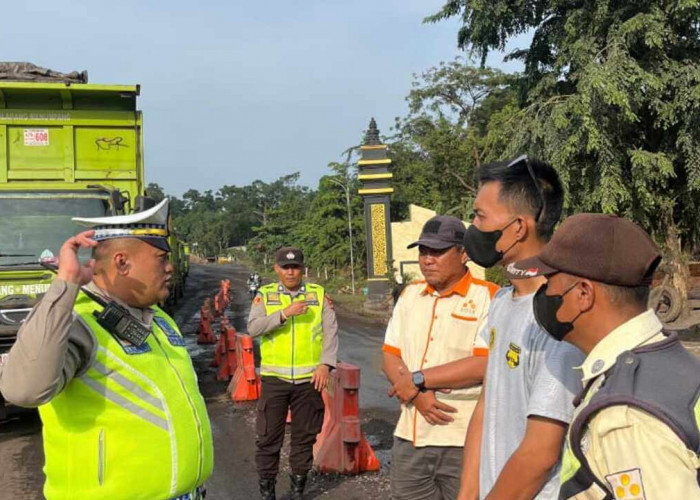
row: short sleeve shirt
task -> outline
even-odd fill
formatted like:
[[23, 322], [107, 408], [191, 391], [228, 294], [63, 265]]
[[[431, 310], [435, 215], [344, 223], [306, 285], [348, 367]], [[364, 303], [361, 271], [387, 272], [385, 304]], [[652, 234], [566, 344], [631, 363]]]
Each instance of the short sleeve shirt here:
[[[538, 416], [569, 423], [573, 413], [573, 400], [580, 387], [580, 373], [573, 369], [582, 363], [584, 356], [578, 349], [564, 342], [558, 342], [546, 333], [536, 322], [533, 312], [533, 294], [513, 298], [513, 287], [500, 289], [492, 301], [487, 322], [481, 334], [490, 347], [490, 354], [486, 377], [484, 418], [480, 464], [480, 495], [484, 498], [494, 486], [505, 464], [524, 439], [528, 416]], [[559, 464], [551, 472], [544, 486], [535, 498], [541, 499], [557, 499], [559, 489]]]
[[[498, 288], [495, 284], [476, 279], [468, 272], [453, 288], [440, 294], [424, 282], [415, 282], [407, 286], [398, 301], [386, 331], [384, 351], [400, 356], [410, 372], [440, 365], [471, 356], [488, 356], [487, 346], [478, 333], [485, 323], [492, 296]], [[431, 446], [463, 446], [469, 422], [480, 393], [480, 386], [467, 389], [453, 390], [448, 394], [436, 393], [436, 397], [459, 410], [452, 416], [455, 421], [443, 426], [435, 426], [428, 423], [411, 404], [401, 406], [401, 415], [395, 431], [395, 436], [412, 442], [416, 447]]]

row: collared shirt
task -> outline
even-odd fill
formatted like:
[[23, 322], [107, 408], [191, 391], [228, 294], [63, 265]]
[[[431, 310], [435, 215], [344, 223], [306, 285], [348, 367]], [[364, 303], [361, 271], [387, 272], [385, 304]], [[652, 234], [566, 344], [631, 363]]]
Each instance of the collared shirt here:
[[[409, 370], [414, 371], [437, 366], [470, 356], [488, 356], [488, 344], [481, 339], [478, 333], [486, 319], [492, 297], [498, 289], [497, 285], [473, 278], [468, 271], [460, 281], [449, 290], [440, 293], [423, 281], [413, 282], [406, 287], [397, 303], [387, 329], [383, 350], [401, 357]], [[411, 404], [401, 406], [401, 413], [394, 436], [413, 442], [414, 446], [463, 446], [468, 424], [480, 392], [480, 386], [468, 389], [454, 390], [449, 394], [435, 393], [438, 399], [456, 408], [458, 412], [451, 415], [455, 421], [443, 426], [429, 424]]]
[[[48, 402], [66, 386], [72, 379], [85, 373], [93, 361], [97, 347], [97, 342], [94, 336], [73, 312], [73, 307], [80, 288], [75, 284], [56, 278], [42, 299], [30, 313], [19, 331], [17, 340], [11, 349], [5, 363], [0, 369], [0, 391], [7, 400], [19, 406], [34, 407]], [[145, 309], [130, 307], [121, 300], [112, 299], [128, 310], [132, 316], [150, 328], [155, 312], [150, 307]], [[86, 288], [102, 297], [108, 297], [107, 293], [91, 282]]]
[[[582, 449], [592, 471], [600, 481], [610, 487], [616, 498], [679, 500], [700, 500], [700, 489], [698, 485], [698, 459], [668, 426], [642, 410], [623, 405], [601, 409], [590, 421], [582, 439]], [[620, 355], [629, 350], [664, 340], [662, 325], [652, 310], [648, 310], [618, 327], [597, 344], [587, 357], [582, 366], [584, 384], [592, 383], [584, 401], [576, 409], [575, 417], [585, 407], [604, 381], [604, 373], [613, 366]]]
[[[335, 368], [338, 348], [338, 326], [333, 303], [326, 292], [322, 308], [322, 327], [323, 331], [321, 363]], [[247, 327], [249, 336], [256, 337], [271, 332], [280, 327], [284, 322], [281, 309], [268, 315], [260, 294], [257, 294], [251, 306]], [[291, 295], [292, 299], [303, 292], [303, 286], [292, 292], [282, 285], [278, 284], [282, 291]], [[280, 379], [292, 383], [307, 383], [311, 379], [303, 379], [295, 381]]]

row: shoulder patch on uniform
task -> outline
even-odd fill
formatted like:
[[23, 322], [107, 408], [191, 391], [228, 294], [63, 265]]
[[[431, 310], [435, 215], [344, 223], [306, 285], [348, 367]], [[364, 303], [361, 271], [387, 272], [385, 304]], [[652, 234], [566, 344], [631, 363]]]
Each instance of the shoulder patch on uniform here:
[[604, 476], [616, 498], [635, 500], [645, 500], [646, 498], [644, 490], [641, 471], [638, 467], [634, 469], [618, 472]]
[[258, 294], [256, 294], [255, 299], [254, 297], [253, 303], [257, 305], [258, 304], [262, 302], [262, 297]]
[[330, 296], [326, 292], [325, 297], [325, 299], [331, 310], [334, 310], [334, 303]]

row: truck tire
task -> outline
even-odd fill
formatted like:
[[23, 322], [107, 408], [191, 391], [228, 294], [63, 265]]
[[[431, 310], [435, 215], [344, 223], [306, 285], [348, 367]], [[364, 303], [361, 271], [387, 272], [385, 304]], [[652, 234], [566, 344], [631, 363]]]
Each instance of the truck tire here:
[[654, 309], [662, 323], [670, 323], [676, 320], [680, 314], [683, 306], [680, 294], [675, 288], [669, 285], [664, 285], [655, 287], [651, 290], [648, 303], [649, 307]]

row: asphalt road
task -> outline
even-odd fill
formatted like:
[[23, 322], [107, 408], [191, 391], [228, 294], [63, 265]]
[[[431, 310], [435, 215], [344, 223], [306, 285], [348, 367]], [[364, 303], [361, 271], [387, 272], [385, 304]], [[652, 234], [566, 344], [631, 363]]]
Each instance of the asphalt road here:
[[[206, 400], [211, 421], [215, 447], [215, 466], [213, 476], [208, 482], [208, 499], [257, 499], [257, 478], [254, 465], [254, 433], [255, 403], [234, 404], [226, 394], [226, 382], [217, 382], [215, 369], [210, 367], [214, 346], [197, 346], [195, 334], [199, 320], [199, 309], [205, 298], [215, 296], [221, 280], [226, 278], [232, 281], [233, 300], [228, 315], [236, 330], [244, 333], [249, 309], [249, 302], [245, 282], [249, 273], [245, 268], [235, 265], [221, 265], [193, 266], [187, 284], [186, 295], [176, 307], [174, 316], [187, 340], [189, 349], [199, 376], [200, 388]], [[386, 382], [380, 370], [384, 326], [364, 318], [343, 314], [339, 311], [340, 359], [362, 367], [360, 398], [362, 427], [382, 464], [381, 471], [354, 477], [331, 475], [313, 475], [307, 488], [308, 498], [359, 499], [370, 497], [377, 500], [388, 499], [388, 464], [394, 423], [398, 417], [398, 405], [386, 396]], [[41, 424], [36, 412], [30, 411], [13, 416], [0, 424], [0, 499], [40, 499], [44, 478], [42, 470]], [[284, 499], [289, 484], [285, 473], [281, 473], [278, 482], [278, 498]], [[288, 447], [284, 446], [282, 462], [283, 470], [287, 470]]]

